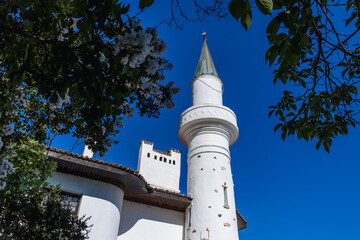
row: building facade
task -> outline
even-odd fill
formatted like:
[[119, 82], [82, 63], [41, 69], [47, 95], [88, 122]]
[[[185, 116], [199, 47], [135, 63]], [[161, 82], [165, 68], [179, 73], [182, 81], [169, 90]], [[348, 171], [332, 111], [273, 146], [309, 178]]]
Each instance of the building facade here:
[[231, 162], [229, 147], [235, 142], [238, 136], [238, 131], [235, 114], [222, 104], [223, 84], [217, 73], [206, 42], [205, 34], [204, 41], [199, 61], [194, 78], [191, 82], [193, 105], [180, 116], [179, 140], [188, 147], [187, 161], [188, 165], [188, 194], [181, 194], [179, 188], [181, 153], [171, 148], [168, 152], [162, 152], [153, 148], [154, 144], [146, 141], [141, 141], [140, 145], [137, 171], [118, 164], [106, 162], [92, 158], [92, 153], [86, 147], [82, 156], [50, 147], [49, 158], [57, 162], [58, 167], [56, 172], [49, 182], [53, 184], [60, 184], [64, 195], [74, 205], [74, 210], [80, 216], [90, 216], [89, 224], [92, 225], [89, 239], [96, 240], [221, 240], [238, 240], [238, 231], [246, 227], [246, 222], [235, 208], [234, 189], [230, 164]]

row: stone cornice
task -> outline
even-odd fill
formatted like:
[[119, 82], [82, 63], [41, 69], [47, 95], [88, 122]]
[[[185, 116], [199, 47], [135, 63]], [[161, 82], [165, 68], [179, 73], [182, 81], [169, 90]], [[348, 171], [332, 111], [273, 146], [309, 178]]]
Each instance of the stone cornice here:
[[188, 141], [195, 132], [202, 131], [202, 128], [207, 131], [212, 129], [213, 131], [218, 132], [227, 136], [230, 146], [237, 140], [238, 134], [237, 121], [236, 116], [232, 110], [224, 106], [208, 105], [199, 105], [191, 107], [184, 111], [180, 118], [179, 125], [179, 133], [178, 133], [180, 141], [186, 146]]

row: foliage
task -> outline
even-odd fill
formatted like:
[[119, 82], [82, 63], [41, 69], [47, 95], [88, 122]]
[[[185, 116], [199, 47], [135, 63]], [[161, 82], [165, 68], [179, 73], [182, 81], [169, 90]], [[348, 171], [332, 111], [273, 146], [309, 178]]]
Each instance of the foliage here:
[[27, 142], [24, 145], [16, 144], [12, 148], [9, 156], [3, 161], [8, 163], [7, 175], [0, 178], [2, 185], [0, 192], [0, 239], [40, 239], [44, 240], [49, 239], [87, 239], [88, 231], [87, 220], [83, 217], [79, 218], [74, 215], [69, 204], [58, 195], [59, 191], [59, 186], [55, 187], [50, 187], [46, 180], [56, 168], [56, 163], [49, 160], [45, 154], [45, 148], [34, 142]]
[[[296, 135], [300, 139], [308, 140], [317, 139], [316, 149], [322, 146], [328, 153], [333, 140], [338, 135], [346, 135], [350, 126], [355, 127], [359, 122], [357, 116], [359, 112], [357, 90], [360, 77], [360, 47], [359, 43], [360, 21], [360, 0], [348, 0], [344, 1], [332, 0], [234, 0], [227, 1], [221, 0], [214, 0], [202, 5], [195, 1], [197, 17], [191, 21], [204, 20], [204, 16], [214, 15], [221, 18], [225, 16], [224, 12], [227, 6], [229, 12], [235, 19], [240, 21], [246, 31], [250, 26], [252, 21], [252, 11], [257, 10], [266, 15], [272, 15], [266, 30], [269, 46], [264, 58], [273, 68], [273, 83], [281, 82], [289, 87], [289, 90], [284, 91], [283, 96], [277, 104], [270, 107], [269, 116], [276, 116], [281, 122], [275, 126], [275, 131], [280, 130], [282, 139], [290, 135]], [[178, 27], [180, 25], [172, 14], [173, 21]], [[183, 16], [180, 6], [176, 4], [182, 16]], [[186, 15], [184, 19], [189, 19]]]
[[[173, 66], [162, 56], [167, 48], [165, 42], [159, 38], [156, 29], [142, 27], [139, 20], [128, 15], [129, 5], [113, 0], [67, 0], [51, 1], [19, 0], [17, 1], [1, 1], [0, 8], [0, 153], [9, 150], [11, 142], [18, 142], [22, 139], [31, 138], [42, 143], [57, 135], [71, 133], [74, 137], [86, 139], [86, 144], [94, 151], [103, 154], [115, 141], [114, 136], [123, 125], [122, 120], [133, 116], [136, 107], [141, 115], [158, 118], [160, 109], [164, 107], [170, 109], [174, 107], [173, 97], [178, 91], [173, 82], [163, 84], [164, 72]], [[140, 1], [140, 7], [150, 6], [153, 1]]]

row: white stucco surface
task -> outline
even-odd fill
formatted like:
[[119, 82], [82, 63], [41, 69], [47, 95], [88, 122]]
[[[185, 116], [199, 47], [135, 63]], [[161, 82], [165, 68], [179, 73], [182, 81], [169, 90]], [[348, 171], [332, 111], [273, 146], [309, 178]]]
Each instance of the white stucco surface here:
[[199, 76], [191, 82], [192, 96], [192, 100], [193, 106], [196, 105], [204, 105], [208, 104], [215, 105], [222, 105], [222, 101], [223, 85], [221, 80], [217, 77], [212, 75], [208, 75], [204, 74]]
[[117, 240], [183, 240], [184, 213], [174, 211], [127, 201], [123, 201], [122, 217]]
[[138, 163], [138, 170], [148, 183], [155, 187], [169, 190], [177, 192], [180, 192], [179, 188], [180, 174], [181, 157], [181, 153], [175, 150], [171, 149], [167, 152], [162, 152], [158, 150], [153, 149], [153, 144], [145, 141], [141, 141], [140, 145]]
[[188, 194], [193, 200], [191, 206], [187, 209], [185, 228], [185, 240], [209, 240], [238, 240], [236, 212], [234, 194], [234, 187], [231, 170], [229, 146], [235, 142], [238, 136], [238, 131], [236, 117], [232, 111], [222, 105], [222, 84], [220, 79], [216, 76], [203, 74], [192, 80], [192, 92], [193, 106], [184, 111], [180, 118], [179, 138], [183, 144], [188, 147], [188, 189]]
[[83, 216], [91, 217], [88, 222], [89, 225], [93, 225], [89, 234], [90, 240], [115, 240], [117, 237], [119, 226], [124, 194], [122, 189], [110, 184], [77, 176], [57, 172], [48, 180], [52, 185], [61, 184], [61, 189], [78, 192], [83, 194], [80, 204], [78, 215]]

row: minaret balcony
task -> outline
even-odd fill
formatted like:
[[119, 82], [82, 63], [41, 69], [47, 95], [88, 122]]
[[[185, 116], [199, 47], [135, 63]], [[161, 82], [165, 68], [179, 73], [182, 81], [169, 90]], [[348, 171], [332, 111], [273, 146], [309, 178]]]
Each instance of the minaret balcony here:
[[227, 137], [229, 141], [229, 145], [231, 145], [237, 140], [238, 136], [238, 132], [237, 121], [236, 116], [232, 110], [224, 106], [204, 105], [197, 105], [191, 107], [184, 111], [180, 118], [179, 127], [179, 133], [178, 133], [180, 141], [186, 146], [187, 146], [192, 137], [197, 133], [202, 131], [202, 130], [219, 132], [223, 134]]

